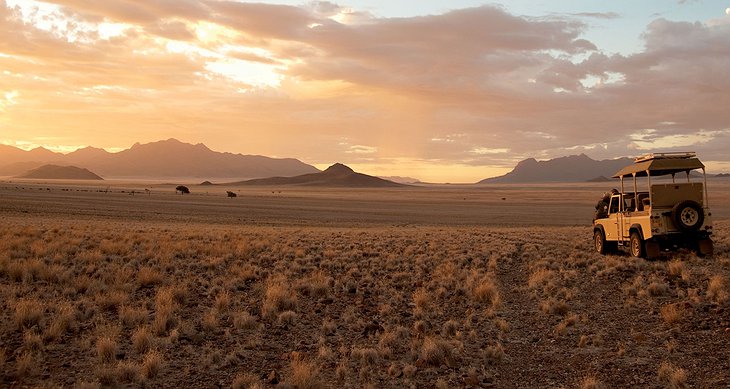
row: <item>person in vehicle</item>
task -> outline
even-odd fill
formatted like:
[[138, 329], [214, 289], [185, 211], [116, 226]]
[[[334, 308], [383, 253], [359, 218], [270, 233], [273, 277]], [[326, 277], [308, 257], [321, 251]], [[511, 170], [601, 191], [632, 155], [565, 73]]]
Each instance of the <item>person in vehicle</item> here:
[[596, 211], [595, 210], [594, 220], [604, 218], [608, 216], [608, 208], [610, 201], [611, 196], [620, 193], [615, 188], [608, 192], [604, 192], [601, 199], [598, 202], [595, 207]]

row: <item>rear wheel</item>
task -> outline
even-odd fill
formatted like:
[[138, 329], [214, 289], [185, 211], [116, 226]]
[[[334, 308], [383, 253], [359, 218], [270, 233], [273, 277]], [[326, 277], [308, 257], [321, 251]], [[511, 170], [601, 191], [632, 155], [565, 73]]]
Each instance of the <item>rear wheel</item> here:
[[632, 256], [636, 257], [641, 258], [645, 257], [646, 253], [643, 240], [638, 232], [632, 232], [630, 236], [630, 252]]
[[699, 230], [704, 221], [704, 213], [702, 207], [696, 201], [687, 200], [679, 203], [674, 206], [671, 213], [671, 216], [676, 226], [680, 231], [689, 232]]

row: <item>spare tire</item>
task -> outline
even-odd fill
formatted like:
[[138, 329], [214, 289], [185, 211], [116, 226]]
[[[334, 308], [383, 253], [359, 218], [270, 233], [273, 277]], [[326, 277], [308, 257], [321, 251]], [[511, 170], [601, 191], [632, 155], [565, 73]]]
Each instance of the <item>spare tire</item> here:
[[675, 205], [672, 210], [671, 215], [673, 221], [675, 225], [680, 231], [687, 232], [691, 232], [699, 230], [704, 221], [704, 213], [702, 207], [697, 202], [690, 200], [686, 200]]

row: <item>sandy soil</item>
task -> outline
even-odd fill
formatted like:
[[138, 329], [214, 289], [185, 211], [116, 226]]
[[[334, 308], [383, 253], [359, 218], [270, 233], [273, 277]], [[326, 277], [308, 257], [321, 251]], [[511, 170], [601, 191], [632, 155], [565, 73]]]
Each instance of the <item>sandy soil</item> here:
[[461, 188], [430, 188], [378, 191], [251, 189], [232, 199], [193, 187], [191, 196], [174, 195], [174, 186], [151, 187], [152, 194], [129, 193], [133, 186], [115, 186], [103, 194], [89, 186], [12, 183], [0, 184], [0, 387], [87, 387], [110, 386], [153, 387], [376, 387], [497, 387], [501, 388], [682, 387], [713, 388], [730, 386], [730, 247], [727, 191], [718, 190], [712, 198], [716, 224], [716, 255], [708, 260], [682, 250], [651, 262], [622, 255], [600, 256], [592, 251], [590, 221], [595, 196], [605, 185]]

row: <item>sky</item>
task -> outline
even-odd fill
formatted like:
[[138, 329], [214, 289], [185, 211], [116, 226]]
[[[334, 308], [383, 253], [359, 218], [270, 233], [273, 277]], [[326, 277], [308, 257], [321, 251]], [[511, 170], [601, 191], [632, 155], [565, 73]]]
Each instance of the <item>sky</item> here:
[[658, 151], [696, 151], [712, 172], [730, 172], [730, 0], [613, 0], [411, 1], [362, 0], [345, 2], [177, 0], [0, 0], [0, 143], [28, 149], [40, 146], [65, 153], [89, 145], [117, 152], [134, 144], [173, 138], [190, 143], [203, 143], [217, 151], [295, 158], [322, 168], [339, 161], [367, 174], [414, 177], [429, 182], [470, 182], [505, 173], [524, 158], [544, 159], [583, 153], [597, 160]]

